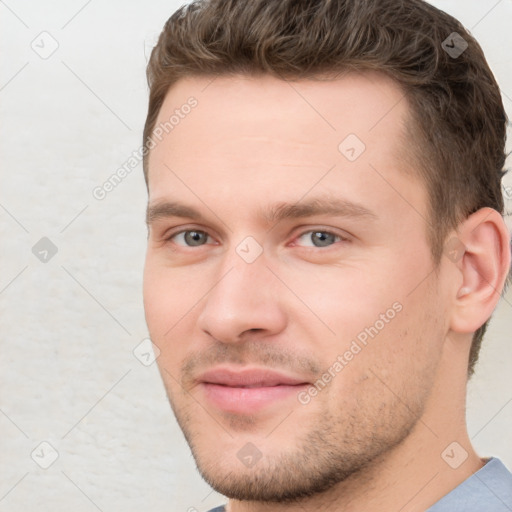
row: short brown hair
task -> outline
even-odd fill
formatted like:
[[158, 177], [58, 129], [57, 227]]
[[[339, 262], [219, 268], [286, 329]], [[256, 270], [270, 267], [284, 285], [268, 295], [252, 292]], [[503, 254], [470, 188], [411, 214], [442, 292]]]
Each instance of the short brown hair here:
[[[269, 74], [282, 79], [313, 78], [353, 70], [379, 71], [392, 77], [401, 87], [409, 102], [411, 118], [409, 124], [411, 134], [409, 151], [429, 194], [429, 238], [435, 267], [440, 263], [448, 233], [471, 214], [483, 207], [490, 207], [503, 214], [501, 183], [506, 156], [505, 147], [507, 119], [498, 86], [478, 43], [456, 19], [421, 0], [198, 0], [180, 8], [168, 20], [151, 55], [147, 70], [150, 92], [148, 113], [142, 139], [146, 145], [153, 132], [158, 114], [169, 88], [183, 77], [237, 74]], [[474, 333], [467, 374], [473, 373], [487, 322]], [[148, 153], [143, 161], [146, 184], [148, 179]], [[459, 55], [449, 51], [450, 47], [465, 50]]]

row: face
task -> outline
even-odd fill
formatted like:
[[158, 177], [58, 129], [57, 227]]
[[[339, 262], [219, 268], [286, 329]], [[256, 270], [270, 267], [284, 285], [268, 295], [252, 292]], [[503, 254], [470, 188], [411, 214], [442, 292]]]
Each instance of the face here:
[[407, 104], [400, 89], [391, 80], [376, 74], [348, 74], [336, 80], [286, 82], [267, 76], [182, 79], [169, 91], [157, 122], [157, 127], [175, 115], [180, 118], [152, 149], [149, 162], [149, 235], [144, 281], [144, 301], [150, 336], [161, 353], [157, 361], [174, 412], [204, 478], [220, 493], [239, 500], [290, 501], [320, 493], [384, 456], [406, 438], [421, 417], [432, 387], [447, 326], [439, 277], [433, 269], [427, 237], [427, 194], [404, 155], [407, 145]]

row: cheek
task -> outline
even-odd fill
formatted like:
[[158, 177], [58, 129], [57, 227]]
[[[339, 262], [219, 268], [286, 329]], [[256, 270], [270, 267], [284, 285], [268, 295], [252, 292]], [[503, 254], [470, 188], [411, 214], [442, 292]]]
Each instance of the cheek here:
[[[294, 283], [294, 291], [309, 307], [316, 317], [308, 316], [326, 335], [322, 342], [333, 363], [337, 356], [350, 349], [358, 354], [352, 358], [359, 360], [365, 366], [372, 363], [373, 358], [387, 360], [389, 364], [399, 365], [398, 357], [410, 362], [412, 354], [428, 353], [429, 346], [419, 342], [429, 333], [433, 333], [432, 317], [441, 314], [442, 307], [434, 287], [434, 278], [427, 251], [420, 257], [410, 258], [403, 254], [401, 260], [393, 250], [358, 266], [328, 267], [317, 269], [314, 274], [305, 272], [287, 276], [288, 281]], [[306, 316], [297, 315], [298, 322], [305, 326]], [[331, 335], [322, 323], [331, 329]], [[363, 349], [359, 354], [357, 344]]]
[[[320, 329], [322, 323], [327, 325], [331, 331], [333, 341], [340, 349], [340, 342], [345, 342], [355, 337], [367, 328], [377, 323], [377, 327], [382, 330], [381, 314], [385, 316], [386, 324], [397, 315], [397, 309], [401, 309], [402, 295], [389, 272], [380, 272], [376, 265], [371, 265], [359, 267], [345, 265], [341, 267], [328, 267], [317, 269], [313, 272], [289, 273], [285, 278], [287, 282], [293, 283], [293, 290], [296, 296], [306, 305], [316, 318], [315, 322]], [[295, 317], [299, 322], [303, 322], [307, 316], [302, 315]], [[313, 315], [307, 314], [308, 319], [313, 319]]]
[[157, 341], [163, 337], [167, 337], [185, 320], [193, 313], [194, 308], [206, 291], [204, 280], [194, 276], [190, 269], [178, 269], [167, 266], [159, 257], [148, 254], [144, 270], [143, 289], [144, 305], [147, 324], [152, 334]]
[[372, 368], [377, 375], [395, 391], [402, 390], [409, 387], [412, 395], [416, 385], [416, 394], [420, 394], [422, 389], [429, 388], [435, 375], [435, 370], [440, 360], [445, 332], [443, 318], [442, 306], [435, 289], [435, 283], [432, 279], [428, 279], [413, 292], [408, 295], [404, 292], [400, 300], [401, 310], [384, 328], [377, 337], [370, 341], [368, 352], [369, 361], [368, 368]]
[[[435, 381], [436, 371], [441, 355], [442, 326], [432, 318], [432, 309], [419, 309], [404, 300], [401, 310], [379, 330], [382, 324], [376, 324], [370, 315], [367, 322], [360, 318], [356, 322], [365, 326], [361, 329], [358, 325], [353, 330], [358, 331], [356, 335], [338, 337], [338, 347], [330, 346], [331, 357], [326, 366], [335, 375], [332, 380], [333, 390], [325, 394], [326, 406], [331, 411], [345, 411], [344, 414], [357, 415], [359, 411], [366, 411], [367, 420], [376, 410], [375, 425], [387, 418], [390, 422], [394, 415], [400, 412], [404, 403], [411, 411], [420, 411]], [[338, 355], [341, 356], [341, 366], [333, 367]], [[397, 413], [393, 413], [393, 408], [397, 408]]]
[[169, 321], [168, 312], [173, 310], [173, 293], [169, 293], [170, 288], [170, 284], [165, 277], [165, 273], [161, 271], [155, 266], [150, 257], [148, 257], [144, 268], [143, 289], [143, 296], [146, 321], [154, 342], [158, 342], [160, 338], [170, 326]]
[[201, 299], [207, 291], [209, 284], [198, 276], [194, 277], [190, 269], [178, 269], [168, 267], [157, 258], [149, 255], [146, 260], [144, 271], [143, 289], [144, 305], [146, 321], [151, 339], [161, 352], [157, 360], [162, 376], [169, 386], [174, 386], [174, 380], [164, 373], [163, 369], [174, 376], [178, 375], [180, 365], [189, 350], [194, 349], [193, 333], [197, 325], [197, 316], [200, 310]]

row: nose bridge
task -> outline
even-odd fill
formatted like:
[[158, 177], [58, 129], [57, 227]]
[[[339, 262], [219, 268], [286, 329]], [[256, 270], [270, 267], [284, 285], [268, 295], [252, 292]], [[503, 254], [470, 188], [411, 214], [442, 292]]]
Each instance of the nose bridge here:
[[222, 295], [226, 294], [223, 300], [229, 300], [230, 295], [241, 304], [246, 301], [256, 300], [259, 293], [264, 293], [263, 287], [257, 287], [258, 283], [261, 284], [269, 279], [269, 271], [267, 267], [267, 255], [264, 253], [263, 248], [255, 238], [251, 236], [247, 236], [239, 243], [229, 249], [223, 257], [217, 289], [217, 292]]
[[249, 311], [245, 311], [247, 307], [254, 309], [265, 303], [264, 298], [266, 291], [264, 283], [268, 283], [269, 271], [266, 265], [265, 259], [261, 256], [256, 260], [249, 263], [245, 261], [233, 250], [223, 263], [218, 280], [206, 299], [208, 303], [212, 303], [215, 307], [228, 308], [239, 315], [241, 309], [245, 316], [249, 316]]
[[262, 282], [262, 273], [267, 269], [262, 265], [248, 265], [243, 262], [234, 263], [223, 273], [223, 277], [219, 279], [217, 286], [212, 290], [211, 299], [225, 303], [235, 308], [240, 307], [244, 307], [248, 304], [254, 304], [258, 302], [257, 297], [262, 290], [256, 286], [258, 282]]
[[[202, 329], [218, 340], [224, 342], [237, 341], [242, 333], [249, 330], [256, 330], [271, 332], [276, 332], [283, 327], [285, 320], [284, 314], [279, 305], [278, 297], [272, 293], [271, 280], [272, 275], [267, 267], [265, 256], [261, 253], [254, 258], [254, 247], [243, 244], [225, 256], [219, 268], [216, 281], [205, 298], [199, 318], [199, 324]], [[249, 253], [252, 257], [246, 258]]]

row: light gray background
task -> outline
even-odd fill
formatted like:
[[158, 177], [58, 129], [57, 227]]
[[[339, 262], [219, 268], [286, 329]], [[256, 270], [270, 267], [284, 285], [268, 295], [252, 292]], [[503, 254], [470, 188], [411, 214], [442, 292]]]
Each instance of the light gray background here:
[[[83, 0], [47, 2], [0, 0], [0, 35], [3, 53], [0, 69], [1, 124], [0, 129], [2, 184], [0, 191], [1, 255], [0, 290], [1, 312], [0, 407], [0, 511], [182, 511], [205, 510], [225, 501], [203, 482], [170, 410], [155, 364], [145, 367], [132, 352], [147, 335], [143, 312], [141, 286], [146, 234], [144, 216], [146, 196], [141, 164], [101, 201], [92, 197], [93, 188], [100, 186], [139, 148], [147, 101], [144, 64], [165, 21], [182, 2], [157, 0], [152, 2]], [[481, 456], [498, 455], [512, 468], [512, 346], [509, 339], [512, 323], [512, 296], [510, 292], [501, 302], [485, 342], [478, 368], [469, 390], [468, 417], [470, 434]], [[512, 116], [512, 0], [437, 0], [434, 4], [459, 18], [481, 42], [501, 87], [507, 112]], [[36, 258], [31, 249], [42, 237], [48, 237], [59, 251], [45, 263]], [[59, 457], [47, 470], [37, 465], [51, 462], [52, 450], [43, 441], [54, 447]], [[44, 60], [32, 49], [32, 45], [44, 56], [58, 43], [56, 51]], [[512, 178], [506, 181], [512, 198]]]

